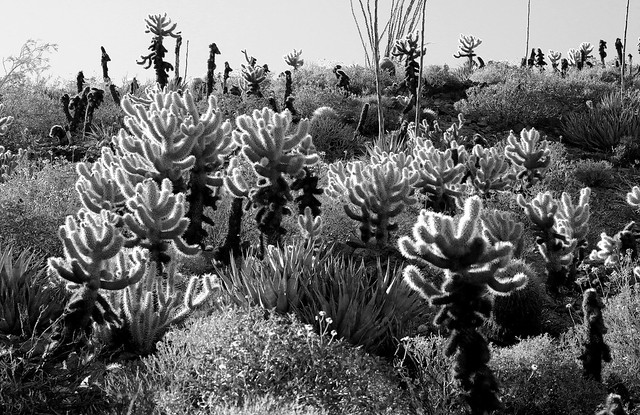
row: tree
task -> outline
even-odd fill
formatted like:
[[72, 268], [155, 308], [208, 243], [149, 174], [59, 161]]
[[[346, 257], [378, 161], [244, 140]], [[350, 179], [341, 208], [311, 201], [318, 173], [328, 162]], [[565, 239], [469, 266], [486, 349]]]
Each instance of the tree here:
[[29, 38], [21, 47], [20, 52], [17, 56], [9, 56], [2, 59], [2, 64], [5, 74], [0, 79], [0, 90], [9, 85], [21, 83], [25, 81], [28, 76], [38, 76], [43, 72], [49, 68], [49, 59], [47, 54], [57, 50], [57, 44], [43, 43]]

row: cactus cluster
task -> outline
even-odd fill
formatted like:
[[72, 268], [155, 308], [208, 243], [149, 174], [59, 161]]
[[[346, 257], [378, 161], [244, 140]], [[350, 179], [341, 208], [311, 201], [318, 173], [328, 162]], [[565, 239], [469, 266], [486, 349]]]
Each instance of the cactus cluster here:
[[466, 158], [466, 166], [472, 186], [480, 195], [486, 195], [494, 191], [509, 190], [516, 180], [516, 174], [511, 167], [504, 153], [495, 147], [486, 148], [478, 144], [473, 147], [471, 152]]
[[516, 177], [520, 180], [524, 180], [530, 186], [541, 180], [545, 171], [549, 167], [551, 160], [547, 140], [540, 140], [540, 133], [533, 128], [528, 131], [524, 128], [521, 132], [519, 141], [512, 131], [507, 139], [508, 144], [505, 148], [505, 156], [512, 162], [516, 169]]
[[445, 279], [440, 288], [433, 286], [413, 264], [405, 268], [404, 277], [408, 284], [434, 306], [438, 306], [439, 310], [434, 320], [435, 324], [442, 325], [451, 332], [446, 347], [446, 355], [455, 357], [453, 372], [463, 391], [463, 397], [473, 414], [488, 413], [501, 407], [496, 379], [488, 365], [490, 358], [490, 352], [487, 341], [476, 329], [491, 316], [492, 302], [488, 292], [503, 295], [525, 286], [527, 279], [525, 274], [518, 273], [507, 279], [500, 278], [498, 272], [505, 267], [510, 260], [513, 248], [509, 242], [500, 242], [493, 245], [483, 236], [481, 216], [482, 202], [475, 196], [466, 200], [463, 214], [455, 218], [422, 210], [413, 230], [413, 237], [403, 236], [398, 243], [403, 256], [424, 265], [429, 264], [445, 270]]

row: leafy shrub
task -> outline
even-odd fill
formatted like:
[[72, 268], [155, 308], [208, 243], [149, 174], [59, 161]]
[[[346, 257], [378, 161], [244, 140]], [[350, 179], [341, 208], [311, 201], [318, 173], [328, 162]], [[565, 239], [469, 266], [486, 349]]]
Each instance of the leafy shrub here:
[[562, 124], [563, 138], [568, 143], [592, 151], [599, 151], [612, 152], [615, 147], [619, 145], [624, 137], [628, 137], [632, 141], [637, 141], [640, 136], [640, 119], [638, 115], [640, 108], [640, 91], [627, 91], [622, 97], [619, 92], [612, 92], [604, 96], [598, 104], [593, 105], [586, 111], [577, 111], [567, 115], [564, 119]]
[[553, 340], [547, 335], [523, 340], [516, 345], [508, 348], [496, 349], [492, 351], [492, 365], [497, 376], [501, 383], [502, 398], [505, 408], [495, 414], [550, 415], [554, 414], [577, 415], [592, 413], [600, 402], [606, 397], [606, 391], [602, 385], [594, 381], [582, 378], [582, 369], [576, 361], [576, 350]]
[[354, 137], [354, 128], [346, 125], [333, 112], [319, 112], [312, 118], [309, 132], [313, 138], [313, 142], [318, 152], [324, 153], [323, 159], [329, 163], [341, 158], [352, 158], [354, 154], [361, 152], [361, 142]]
[[295, 319], [273, 315], [265, 321], [264, 311], [253, 309], [226, 309], [216, 313], [210, 318], [193, 320], [186, 328], [170, 332], [158, 346], [158, 353], [144, 360], [149, 383], [157, 386], [154, 397], [159, 411], [166, 413], [209, 413], [221, 406], [242, 406], [248, 400], [268, 395], [327, 410], [334, 414], [409, 413], [399, 405], [405, 397], [395, 380], [392, 369], [380, 361], [326, 336], [319, 337]]
[[444, 66], [432, 65], [426, 66], [423, 72], [423, 76], [425, 84], [425, 88], [428, 93], [436, 93], [440, 91], [452, 90], [456, 90], [464, 87], [465, 83], [458, 77], [454, 71], [451, 71], [449, 66], [445, 64]]
[[470, 119], [484, 119], [495, 130], [519, 129], [523, 127], [533, 127], [544, 131], [559, 130], [563, 117], [585, 106], [587, 100], [597, 101], [606, 93], [613, 90], [613, 86], [587, 79], [573, 78], [562, 78], [552, 73], [537, 73], [522, 69], [504, 70], [509, 74], [503, 82], [493, 84], [476, 86], [467, 90], [468, 99], [456, 102], [455, 108]]

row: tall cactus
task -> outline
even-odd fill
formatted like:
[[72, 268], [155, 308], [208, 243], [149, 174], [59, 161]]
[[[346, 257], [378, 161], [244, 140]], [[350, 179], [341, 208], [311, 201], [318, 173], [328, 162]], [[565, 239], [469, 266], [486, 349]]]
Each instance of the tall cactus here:
[[454, 56], [454, 58], [467, 58], [467, 64], [470, 69], [474, 66], [474, 57], [478, 55], [476, 55], [475, 50], [482, 42], [482, 40], [472, 35], [468, 35], [460, 34], [459, 40], [458, 51]]
[[399, 240], [399, 247], [404, 256], [425, 265], [429, 264], [445, 270], [445, 279], [440, 288], [433, 286], [414, 264], [406, 267], [404, 273], [405, 281], [433, 305], [440, 307], [433, 323], [442, 325], [451, 331], [445, 353], [449, 356], [456, 356], [453, 371], [463, 390], [463, 397], [471, 409], [472, 414], [486, 414], [501, 407], [497, 380], [488, 366], [490, 351], [486, 339], [476, 330], [491, 314], [492, 306], [489, 291], [502, 296], [522, 287], [528, 282], [525, 274], [517, 274], [507, 281], [496, 277], [497, 273], [509, 263], [513, 248], [510, 243], [498, 243], [492, 246], [483, 235], [480, 217], [483, 202], [475, 195], [465, 201], [463, 215], [455, 218], [422, 210], [413, 230], [413, 237], [405, 236]]
[[283, 216], [291, 213], [286, 204], [292, 200], [290, 185], [284, 176], [297, 177], [301, 175], [305, 166], [309, 167], [314, 165], [320, 160], [312, 141], [312, 137], [308, 134], [309, 128], [308, 120], [301, 120], [295, 131], [289, 133], [292, 117], [288, 110], [278, 114], [266, 107], [261, 111], [255, 109], [251, 116], [243, 115], [236, 118], [237, 130], [233, 132], [233, 139], [241, 148], [241, 153], [251, 164], [259, 179], [256, 187], [250, 188], [239, 174], [233, 163], [229, 167], [231, 177], [224, 178], [226, 187], [235, 197], [249, 197], [253, 206], [257, 208], [256, 219], [259, 231], [267, 237], [267, 244], [280, 245], [282, 236], [287, 232], [281, 225]]
[[168, 71], [173, 70], [173, 66], [169, 63], [163, 60], [167, 51], [163, 44], [164, 38], [168, 36], [175, 38], [180, 38], [180, 32], [175, 32], [177, 24], [171, 22], [166, 13], [163, 15], [149, 15], [145, 22], [147, 28], [145, 32], [150, 33], [155, 37], [152, 38], [151, 45], [147, 48], [152, 52], [145, 56], [141, 56], [141, 61], [136, 63], [140, 65], [145, 65], [145, 69], [149, 68], [153, 65], [156, 75], [156, 81], [162, 89], [168, 85]]

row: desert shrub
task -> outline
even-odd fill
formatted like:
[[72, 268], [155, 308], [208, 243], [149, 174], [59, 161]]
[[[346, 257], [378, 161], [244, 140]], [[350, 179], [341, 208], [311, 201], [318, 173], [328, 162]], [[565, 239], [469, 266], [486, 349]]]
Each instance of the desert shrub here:
[[32, 248], [48, 256], [61, 255], [62, 246], [57, 236], [57, 230], [67, 215], [76, 213], [80, 205], [74, 186], [76, 179], [74, 165], [69, 163], [56, 161], [52, 162], [47, 161], [38, 164], [29, 161], [18, 167], [17, 173], [6, 182], [0, 185], [0, 211], [4, 212], [0, 220], [0, 244], [15, 244], [18, 249]]
[[584, 186], [589, 187], [607, 187], [612, 184], [613, 176], [612, 164], [604, 160], [598, 161], [588, 159], [586, 160], [579, 160], [573, 163], [573, 174], [576, 180]]
[[638, 91], [628, 90], [622, 97], [618, 91], [607, 94], [600, 100], [592, 102], [587, 110], [577, 111], [567, 115], [563, 120], [562, 127], [564, 142], [592, 151], [599, 151], [612, 152], [615, 147], [619, 145], [624, 137], [628, 137], [632, 141], [637, 141], [640, 136], [640, 119], [638, 115], [640, 108], [640, 95]]
[[327, 106], [333, 109], [339, 116], [343, 122], [352, 123], [357, 122], [362, 104], [355, 96], [345, 96], [343, 93], [332, 86], [326, 88], [322, 88], [312, 85], [305, 85], [294, 91], [295, 100], [294, 105], [303, 118], [311, 118], [315, 110], [321, 107]]
[[169, 333], [158, 347], [158, 353], [144, 360], [149, 383], [157, 386], [154, 392], [154, 399], [161, 413], [210, 413], [220, 406], [242, 406], [248, 400], [270, 395], [277, 399], [286, 399], [293, 403], [312, 406], [335, 414], [408, 413], [399, 405], [405, 397], [395, 380], [392, 368], [358, 350], [347, 347], [326, 332], [320, 337], [295, 319], [273, 315], [265, 320], [264, 311], [253, 309], [225, 309], [214, 314], [211, 318], [194, 320], [184, 328]]
[[362, 151], [362, 145], [361, 141], [354, 137], [354, 128], [347, 125], [332, 113], [321, 113], [316, 115], [312, 118], [309, 132], [313, 138], [313, 142], [318, 152], [324, 153], [323, 158], [328, 164], [338, 159], [345, 158], [350, 159], [356, 154]]
[[425, 88], [428, 93], [434, 93], [445, 90], [462, 88], [464, 86], [464, 82], [452, 71], [451, 71], [449, 66], [445, 64], [444, 66], [432, 65], [427, 66], [424, 68], [423, 75]]
[[593, 413], [598, 404], [603, 401], [607, 393], [605, 388], [597, 382], [583, 378], [582, 369], [576, 361], [576, 350], [552, 339], [547, 335], [523, 340], [518, 344], [508, 348], [495, 348], [492, 353], [491, 365], [501, 384], [502, 400], [505, 407], [495, 414], [548, 415], [556, 414], [577, 415]]
[[562, 78], [552, 73], [537, 73], [522, 69], [514, 70], [506, 78], [504, 82], [486, 85], [475, 86], [467, 90], [468, 99], [456, 102], [456, 109], [470, 119], [483, 119], [496, 130], [506, 130], [513, 129], [518, 130], [523, 127], [533, 127], [545, 131], [556, 130], [560, 128], [563, 117], [584, 107], [587, 100], [597, 101], [606, 93], [612, 90], [613, 86], [599, 82], [577, 78]]
[[470, 76], [470, 81], [480, 84], [498, 84], [506, 82], [513, 74], [519, 72], [520, 68], [507, 62], [490, 62], [483, 68], [479, 68], [474, 71], [473, 75]]
[[[633, 390], [635, 397], [640, 393], [640, 379], [638, 375], [640, 371], [640, 288], [636, 283], [633, 287], [625, 283], [618, 294], [607, 300], [603, 311], [605, 322], [608, 332], [605, 336], [605, 342], [611, 347], [612, 355], [612, 362], [604, 366], [605, 372], [610, 371], [620, 376], [628, 387]], [[626, 278], [630, 277], [628, 272]]]

